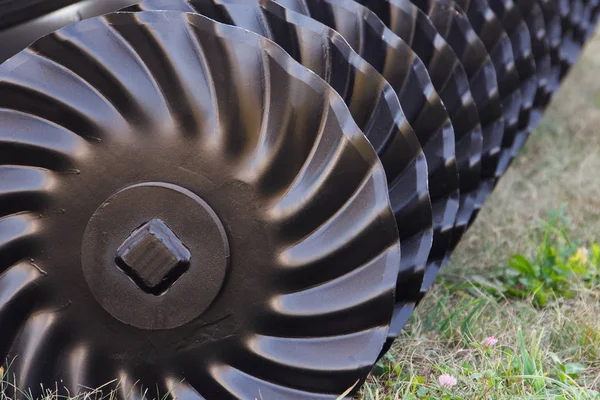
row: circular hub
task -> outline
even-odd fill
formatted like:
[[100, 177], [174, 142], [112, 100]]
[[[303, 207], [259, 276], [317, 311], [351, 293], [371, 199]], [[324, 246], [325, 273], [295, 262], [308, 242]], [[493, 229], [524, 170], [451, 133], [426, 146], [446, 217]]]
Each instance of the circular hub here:
[[98, 208], [89, 222], [85, 231], [82, 250], [82, 264], [86, 280], [95, 298], [110, 313], [122, 322], [144, 329], [165, 329], [180, 326], [198, 316], [208, 308], [219, 292], [225, 277], [229, 255], [229, 247], [224, 228], [213, 210], [199, 197], [187, 189], [170, 184], [153, 182], [130, 186], [116, 193]]

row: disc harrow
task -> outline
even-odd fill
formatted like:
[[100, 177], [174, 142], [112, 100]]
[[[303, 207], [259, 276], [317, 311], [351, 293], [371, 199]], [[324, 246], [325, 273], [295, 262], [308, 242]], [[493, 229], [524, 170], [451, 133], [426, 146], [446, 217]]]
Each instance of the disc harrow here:
[[17, 399], [24, 391], [38, 399], [49, 386], [65, 397], [100, 387], [122, 399], [143, 389], [152, 397], [178, 399], [335, 399], [356, 394], [377, 360], [387, 352], [540, 119], [594, 29], [600, 14], [599, 0], [89, 0], [0, 0], [0, 327], [0, 363], [14, 379], [15, 388], [2, 387], [3, 394]]

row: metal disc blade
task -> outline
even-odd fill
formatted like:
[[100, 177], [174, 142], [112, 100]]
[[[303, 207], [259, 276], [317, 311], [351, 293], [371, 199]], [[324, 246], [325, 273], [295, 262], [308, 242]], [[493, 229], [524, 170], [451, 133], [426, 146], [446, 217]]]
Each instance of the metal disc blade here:
[[[456, 222], [449, 232], [452, 242], [456, 236], [468, 223], [474, 211], [481, 178], [481, 167], [480, 160], [483, 143], [478, 111], [472, 95], [469, 81], [461, 63], [450, 46], [439, 34], [437, 30], [423, 12], [409, 2], [399, 3], [390, 3], [383, 1], [363, 1], [362, 3], [370, 7], [394, 33], [407, 43], [418, 56], [423, 60], [432, 79], [433, 84], [449, 111], [456, 137], [456, 155], [460, 179], [460, 204]], [[423, 294], [429, 289], [442, 265], [450, 255], [447, 248], [444, 253], [434, 257], [428, 266], [422, 290]]]
[[[472, 222], [483, 205], [493, 186], [493, 180], [490, 176], [490, 170], [494, 171], [493, 165], [497, 163], [497, 157], [503, 140], [505, 119], [503, 112], [503, 106], [498, 87], [497, 75], [491, 58], [485, 46], [473, 30], [467, 17], [462, 10], [452, 2], [446, 3], [423, 1], [414, 1], [415, 5], [419, 6], [423, 12], [427, 13], [439, 33], [445, 38], [456, 53], [466, 72], [479, 113], [483, 134], [482, 169], [482, 180], [479, 187], [474, 212], [469, 223]], [[457, 245], [464, 232], [464, 228], [453, 237], [453, 246]]]
[[589, 32], [594, 31], [596, 24], [596, 20], [595, 11], [600, 4], [600, 0], [584, 0], [584, 7], [582, 19], [581, 23], [578, 28], [575, 32], [575, 39], [583, 46], [588, 41], [590, 34]]
[[545, 108], [549, 103], [553, 95], [559, 88], [561, 80], [561, 61], [560, 52], [562, 41], [562, 26], [560, 18], [559, 6], [555, 0], [537, 0], [542, 10], [547, 33], [551, 60], [551, 66], [552, 70], [550, 79], [542, 100], [542, 104]]
[[[361, 2], [372, 9], [397, 32], [403, 32], [404, 37], [412, 36], [414, 32], [428, 30], [432, 33], [420, 41], [413, 41], [413, 47], [417, 48], [428, 42], [430, 47], [439, 42], [443, 38], [448, 45], [450, 50], [454, 50], [458, 59], [464, 68], [479, 115], [483, 133], [483, 146], [482, 163], [494, 155], [502, 142], [503, 128], [502, 104], [500, 99], [494, 67], [484, 46], [475, 34], [471, 34], [472, 29], [466, 16], [458, 16], [453, 3], [425, 2], [414, 4], [407, 0], [361, 0]], [[468, 220], [459, 220], [452, 231], [452, 247], [454, 247], [462, 235], [483, 201], [482, 193], [487, 192], [488, 183], [484, 179], [478, 185], [472, 211], [468, 216]], [[429, 18], [422, 14], [427, 13]]]
[[390, 345], [406, 322], [409, 312], [422, 295], [422, 283], [428, 267], [437, 263], [447, 254], [450, 244], [449, 230], [454, 224], [458, 209], [458, 174], [455, 157], [454, 132], [448, 113], [438, 93], [433, 85], [424, 63], [411, 49], [408, 44], [388, 29], [376, 15], [353, 1], [339, 0], [288, 0], [280, 2], [291, 9], [302, 11], [313, 18], [339, 32], [356, 52], [378, 70], [388, 81], [398, 95], [403, 108], [423, 148], [429, 166], [429, 186], [434, 216], [434, 237], [430, 255], [425, 254], [419, 262], [412, 265], [403, 264], [397, 286], [397, 308], [390, 332]]
[[575, 36], [576, 27], [579, 21], [583, 16], [584, 7], [582, 0], [558, 0], [558, 4], [561, 22], [562, 38], [560, 54], [562, 66], [561, 71], [561, 79], [565, 77], [581, 52], [581, 43], [577, 42]]
[[[263, 1], [259, 4], [242, 3], [234, 1], [183, 2], [194, 11], [261, 34], [279, 44], [298, 61], [324, 79], [343, 97], [355, 120], [377, 151], [383, 163], [389, 184], [390, 198], [396, 217], [402, 246], [401, 271], [412, 270], [415, 265], [421, 265], [429, 254], [432, 238], [432, 211], [428, 192], [426, 160], [414, 132], [404, 116], [397, 94], [382, 75], [354, 51], [339, 33], [307, 16], [293, 11], [271, 1]], [[162, 9], [165, 5], [173, 8], [174, 1], [148, 0], [138, 5], [138, 9]]]
[[492, 157], [488, 157], [488, 163], [484, 167], [484, 173], [487, 178], [497, 181], [504, 173], [507, 165], [503, 162], [502, 154], [511, 150], [512, 142], [518, 131], [519, 116], [522, 106], [521, 82], [510, 37], [499, 18], [495, 14], [486, 0], [476, 0], [472, 1], [458, 0], [457, 5], [461, 7], [467, 16], [474, 30], [482, 41], [490, 55], [495, 68], [498, 81], [498, 86], [503, 106], [504, 122], [504, 135], [500, 150]]
[[520, 10], [529, 29], [530, 33], [533, 54], [536, 61], [537, 77], [538, 87], [532, 111], [531, 111], [528, 124], [520, 147], [522, 147], [527, 137], [540, 121], [544, 111], [546, 103], [545, 98], [552, 80], [552, 68], [550, 42], [546, 28], [544, 17], [542, 10], [538, 3], [534, 0], [522, 0], [516, 3]]
[[0, 13], [0, 44], [0, 63], [22, 50], [36, 40], [74, 22], [112, 12], [132, 4], [140, 0], [10, 0], [2, 1]]
[[73, 394], [83, 387], [97, 387], [115, 379], [122, 389], [142, 386], [160, 392], [174, 391], [193, 398], [335, 398], [367, 375], [385, 343], [394, 304], [394, 287], [400, 261], [399, 240], [382, 164], [339, 97], [325, 82], [290, 58], [280, 47], [259, 36], [194, 14], [148, 12], [115, 14], [74, 24], [42, 39], [0, 66], [0, 201], [2, 213], [0, 220], [0, 349], [3, 359], [15, 360], [10, 368], [20, 389], [63, 386]]
[[488, 3], [510, 38], [518, 74], [521, 84], [521, 106], [519, 116], [519, 128], [515, 135], [504, 135], [502, 150], [500, 157], [500, 170], [506, 170], [520, 149], [527, 135], [530, 116], [533, 109], [538, 86], [536, 73], [537, 67], [532, 48], [531, 37], [528, 27], [517, 5], [512, 0], [488, 0]]
[[569, 16], [572, 28], [573, 29], [572, 34], [573, 40], [578, 44], [582, 44], [581, 38], [583, 37], [587, 27], [589, 15], [589, 7], [591, 2], [588, 0], [571, 0], [571, 10]]
[[592, 2], [590, 2], [589, 7], [591, 8], [590, 15], [590, 22], [586, 29], [585, 36], [583, 37], [583, 41], [586, 42], [591, 38], [596, 30], [598, 22], [600, 18], [600, 1], [595, 0]]

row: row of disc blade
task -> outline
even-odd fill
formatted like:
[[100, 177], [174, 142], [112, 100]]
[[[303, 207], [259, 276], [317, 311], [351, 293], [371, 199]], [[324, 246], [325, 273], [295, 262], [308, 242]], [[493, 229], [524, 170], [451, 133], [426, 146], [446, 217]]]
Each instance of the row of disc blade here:
[[[335, 398], [364, 378], [381, 352], [388, 333], [401, 257], [397, 218], [423, 227], [402, 250], [418, 254], [426, 262], [431, 239], [431, 209], [427, 189], [427, 167], [423, 152], [391, 86], [371, 65], [358, 57], [338, 33], [302, 15], [287, 15], [288, 10], [277, 4], [165, 1], [141, 3], [134, 10], [85, 20], [45, 36], [0, 65], [0, 353], [15, 388], [7, 388], [7, 398], [22, 390], [41, 396], [41, 387], [54, 388], [65, 397], [89, 388], [117, 389], [117, 398], [163, 398], [168, 394], [177, 399]], [[163, 291], [147, 293], [119, 269], [114, 251], [131, 232], [147, 225], [149, 218], [190, 254], [188, 270]], [[164, 247], [151, 240], [145, 260], [170, 258]], [[416, 195], [402, 199], [413, 212], [390, 207], [389, 186], [393, 196]], [[42, 22], [36, 34], [49, 27]]]
[[[574, 63], [582, 45], [593, 30], [597, 4], [588, 4], [580, 7], [562, 6], [553, 0], [520, 0], [515, 2], [499, 0], [458, 0], [447, 2], [428, 0], [356, 0], [364, 9], [342, 0], [303, 0], [295, 8], [339, 31], [352, 44], [366, 30], [365, 26], [384, 23], [381, 35], [357, 43], [356, 48], [384, 48], [383, 54], [388, 54], [387, 42], [405, 42], [425, 65], [433, 86], [444, 106], [454, 129], [455, 151], [454, 155], [459, 173], [459, 195], [458, 208], [436, 207], [436, 198], [453, 199], [455, 187], [447, 177], [442, 181], [436, 180], [430, 166], [429, 190], [432, 199], [434, 235], [431, 252], [423, 273], [422, 294], [428, 290], [439, 270], [475, 218], [495, 186], [540, 120], [543, 113], [569, 67]], [[399, 278], [397, 289], [398, 306], [403, 305], [414, 281]], [[406, 319], [396, 317], [390, 331], [389, 345]], [[378, 57], [360, 53], [377, 68]], [[389, 80], [397, 77], [381, 67], [382, 74]], [[421, 141], [427, 159], [431, 152]], [[400, 97], [401, 106], [407, 107], [411, 105]], [[570, 23], [572, 34], [563, 28]], [[374, 24], [372, 13], [381, 21]], [[410, 297], [417, 303], [421, 297]]]
[[[600, 0], [203, 0], [76, 0], [37, 1], [0, 4], [0, 63], [0, 116], [0, 130], [15, 129], [31, 133], [35, 122], [46, 131], [61, 131], [56, 143], [25, 133], [21, 162], [13, 153], [12, 136], [0, 134], [0, 173], [10, 190], [0, 189], [0, 255], [17, 252], [0, 260], [0, 324], [4, 314], [15, 313], [7, 299], [17, 298], [40, 277], [20, 260], [37, 258], [13, 243], [26, 234], [10, 234], [20, 222], [24, 232], [34, 223], [16, 218], [29, 211], [44, 215], [47, 200], [32, 199], [15, 206], [13, 197], [24, 191], [50, 199], [56, 195], [15, 183], [29, 176], [12, 164], [45, 168], [62, 178], [67, 170], [81, 170], [78, 151], [67, 133], [98, 138], [99, 147], [119, 120], [103, 108], [115, 107], [124, 120], [145, 120], [157, 102], [178, 104], [177, 95], [185, 96], [188, 109], [170, 112], [194, 115], [204, 123], [204, 108], [214, 107], [222, 118], [218, 128], [227, 132], [227, 152], [210, 169], [229, 164], [248, 165], [243, 179], [256, 180], [255, 195], [247, 197], [255, 209], [275, 209], [263, 224], [274, 236], [273, 256], [276, 278], [260, 269], [264, 281], [248, 299], [223, 294], [217, 309], [248, 301], [248, 315], [214, 328], [214, 333], [197, 337], [190, 330], [156, 337], [176, 344], [150, 358], [115, 347], [112, 361], [130, 356], [135, 368], [121, 371], [126, 380], [160, 381], [159, 386], [192, 398], [253, 398], [267, 394], [279, 398], [333, 398], [364, 378], [371, 367], [391, 346], [537, 123], [600, 17]], [[17, 357], [15, 365], [25, 387], [39, 386], [35, 380], [50, 382], [58, 376], [31, 367], [41, 335], [57, 335], [52, 329], [62, 317], [49, 311], [50, 295], [39, 296], [45, 307], [27, 304], [25, 329], [15, 322], [0, 345], [2, 358]], [[80, 365], [106, 365], [99, 349], [111, 352], [111, 343], [87, 331], [91, 338], [71, 348], [84, 354]], [[71, 375], [73, 385], [97, 386], [105, 375], [85, 371], [79, 375], [65, 360], [54, 371]], [[258, 270], [265, 260], [242, 244], [232, 260], [247, 258]], [[199, 58], [208, 77], [197, 87], [188, 86]], [[212, 177], [225, 182], [241, 180], [223, 169]], [[319, 78], [317, 84], [290, 65], [294, 61]], [[169, 24], [187, 26], [186, 35], [164, 32]], [[242, 240], [242, 227], [224, 224], [231, 236]], [[118, 11], [123, 12], [82, 22], [55, 32], [72, 22]], [[259, 216], [241, 210], [240, 226]], [[81, 99], [61, 89], [68, 84], [81, 91]], [[11, 282], [27, 272], [31, 277], [16, 288]], [[59, 279], [44, 292], [66, 290]], [[231, 212], [214, 198], [216, 214]], [[29, 315], [46, 315], [31, 328]], [[258, 77], [269, 84], [251, 85], [248, 77]], [[127, 67], [148, 79], [128, 77]], [[316, 113], [329, 107], [335, 118]], [[324, 135], [319, 141], [308, 133], [311, 129]], [[352, 136], [357, 127], [368, 141]], [[51, 258], [43, 270], [52, 277]], [[214, 158], [208, 147], [198, 155]], [[102, 105], [96, 97], [106, 98], [113, 106]], [[186, 54], [196, 61], [184, 67]], [[150, 369], [160, 362], [166, 372]], [[279, 138], [267, 132], [278, 127]], [[185, 361], [177, 367], [175, 353]], [[379, 272], [386, 282], [372, 277]], [[315, 105], [301, 103], [310, 97]], [[175, 387], [177, 379], [189, 382]]]
[[[582, 46], [593, 32], [597, 18], [598, 2], [539, 0], [458, 0], [441, 2], [432, 0], [356, 0], [376, 13], [392, 32], [411, 45], [412, 49], [423, 59], [445, 60], [441, 65], [434, 62], [426, 63], [431, 77], [440, 75], [439, 69], [451, 70], [458, 60], [460, 73], [455, 75], [454, 87], [459, 87], [465, 76], [468, 83], [466, 97], [475, 104], [478, 120], [471, 115], [469, 121], [477, 121], [478, 127], [461, 131], [458, 121], [452, 120], [456, 132], [477, 132], [479, 137], [478, 147], [465, 148], [460, 145], [462, 135], [456, 135], [456, 160], [472, 160], [471, 171], [475, 164], [482, 172], [476, 176], [466, 173], [466, 169], [459, 168], [460, 208], [451, 235], [452, 246], [445, 250], [447, 255], [453, 250], [466, 230], [470, 226], [493, 189], [540, 120], [543, 112], [570, 67], [576, 60]], [[433, 272], [423, 282], [424, 291], [429, 288], [439, 268], [431, 263], [427, 268]], [[432, 79], [435, 88], [442, 94], [444, 82]], [[451, 100], [441, 97], [449, 110], [453, 109]], [[463, 206], [470, 203], [471, 193], [475, 193], [474, 202], [470, 207]], [[467, 112], [467, 105], [463, 103], [463, 113]]]

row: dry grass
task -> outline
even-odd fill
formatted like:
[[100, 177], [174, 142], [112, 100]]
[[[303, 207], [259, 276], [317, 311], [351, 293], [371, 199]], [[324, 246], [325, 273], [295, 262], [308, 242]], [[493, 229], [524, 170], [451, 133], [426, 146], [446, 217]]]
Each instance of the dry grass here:
[[[543, 121], [502, 181], [441, 276], [438, 284], [424, 302], [383, 366], [388, 370], [377, 378], [372, 379], [363, 392], [363, 397], [369, 399], [529, 399], [536, 398], [577, 399], [600, 398], [591, 390], [600, 391], [600, 290], [582, 290], [574, 299], [555, 301], [552, 306], [539, 310], [528, 301], [502, 300], [483, 292], [474, 293], [457, 288], [455, 284], [465, 282], [477, 275], [487, 276], [506, 263], [509, 256], [516, 253], [531, 254], [537, 244], [533, 240], [532, 227], [550, 212], [564, 206], [571, 220], [571, 236], [584, 243], [600, 242], [600, 78], [600, 36], [590, 43], [548, 110]], [[554, 355], [565, 363], [578, 363], [585, 367], [579, 378], [562, 383], [554, 380], [559, 369]], [[458, 385], [448, 389], [441, 389], [434, 378], [445, 371], [458, 377]], [[527, 356], [535, 361], [535, 378], [522, 377]], [[484, 349], [477, 344], [492, 334], [500, 340], [492, 349]], [[524, 348], [519, 343], [519, 330], [523, 333]]]

